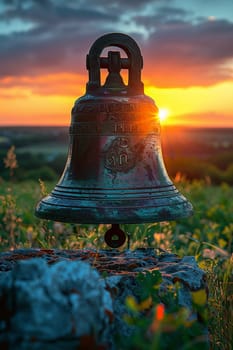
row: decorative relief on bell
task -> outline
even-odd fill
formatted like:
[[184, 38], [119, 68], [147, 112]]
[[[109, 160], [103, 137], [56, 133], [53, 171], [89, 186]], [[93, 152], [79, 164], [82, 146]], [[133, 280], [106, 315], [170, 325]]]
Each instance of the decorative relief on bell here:
[[119, 137], [113, 140], [113, 141], [108, 148], [105, 154], [105, 167], [113, 172], [127, 172], [134, 167], [136, 163], [137, 155], [134, 148], [132, 146], [129, 138], [123, 137]]
[[77, 100], [75, 105], [72, 110], [72, 116], [80, 116], [80, 113], [100, 113], [104, 112], [105, 114], [112, 113], [120, 113], [121, 116], [123, 112], [124, 113], [133, 113], [137, 112], [148, 113], [148, 112], [156, 114], [158, 113], [158, 109], [151, 98], [149, 102], [134, 98], [132, 103], [128, 98], [121, 97], [121, 101], [120, 105], [119, 102], [112, 99], [110, 101], [102, 102], [90, 101], [92, 102], [84, 100], [83, 101]]
[[87, 122], [78, 122], [70, 126], [70, 134], [75, 135], [94, 134], [98, 135], [102, 135], [137, 134], [159, 133], [160, 131], [159, 125], [153, 120], [149, 120], [145, 122], [136, 122], [125, 120], [127, 121], [108, 121], [101, 122], [95, 122], [91, 121]]

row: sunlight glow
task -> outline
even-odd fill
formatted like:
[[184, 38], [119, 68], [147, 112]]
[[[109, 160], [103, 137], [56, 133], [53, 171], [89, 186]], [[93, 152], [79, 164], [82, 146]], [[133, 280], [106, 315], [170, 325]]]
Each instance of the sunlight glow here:
[[[76, 99], [85, 93], [86, 76], [78, 74], [58, 73], [56, 74], [43, 75], [32, 77], [25, 76], [17, 77], [7, 77], [0, 79], [0, 104], [1, 108], [0, 117], [0, 125], [69, 125], [70, 121], [70, 112]], [[232, 107], [233, 95], [233, 82], [229, 81], [217, 85], [206, 87], [174, 88], [160, 88], [145, 84], [145, 93], [156, 101], [156, 105], [160, 108], [159, 118], [162, 125], [180, 125], [206, 127], [206, 126], [217, 127], [233, 127], [233, 111]]]
[[159, 108], [159, 119], [161, 123], [164, 123], [167, 119], [169, 115], [169, 110], [165, 108]]
[[163, 124], [170, 125], [176, 125], [197, 126], [201, 127], [205, 126], [218, 127], [233, 127], [232, 109], [233, 93], [233, 84], [232, 80], [212, 86], [204, 87], [175, 88], [160, 89], [150, 85], [145, 86], [146, 94], [154, 99], [158, 107], [166, 106], [169, 111], [169, 116]]

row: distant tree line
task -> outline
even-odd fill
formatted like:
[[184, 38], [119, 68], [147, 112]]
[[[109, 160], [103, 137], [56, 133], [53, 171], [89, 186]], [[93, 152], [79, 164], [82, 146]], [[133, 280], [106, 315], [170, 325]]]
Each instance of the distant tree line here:
[[[225, 151], [225, 153], [213, 155], [205, 159], [200, 159], [197, 157], [192, 157], [178, 156], [174, 157], [168, 156], [164, 156], [165, 165], [168, 173], [171, 178], [175, 178], [178, 172], [179, 173], [188, 180], [201, 179], [205, 179], [208, 177], [213, 184], [218, 184], [225, 182], [231, 185], [233, 184], [233, 151]], [[12, 177], [15, 181], [30, 180], [37, 180], [40, 178], [46, 181], [57, 181], [64, 168], [66, 160], [66, 155], [64, 154], [58, 155], [50, 159], [43, 153], [34, 154], [29, 152], [25, 153], [18, 153], [16, 148], [17, 161], [17, 165], [13, 171], [8, 167], [6, 165], [6, 150], [0, 150], [0, 175], [3, 179], [8, 180]], [[16, 161], [14, 157], [10, 160], [12, 163]]]
[[[208, 178], [213, 184], [219, 184], [225, 182], [231, 185], [233, 184], [233, 129], [192, 129], [168, 128], [162, 132], [162, 146], [163, 156], [169, 176], [174, 179], [179, 173], [188, 180], [200, 179], [204, 179]], [[0, 178], [7, 179], [11, 178], [16, 181], [29, 180], [37, 180], [40, 178], [45, 181], [57, 181], [64, 168], [66, 160], [66, 154], [56, 150], [57, 145], [66, 149], [69, 141], [68, 131], [67, 127], [17, 127], [13, 128], [0, 128]], [[46, 150], [56, 151], [51, 155], [43, 151], [43, 146]], [[9, 151], [12, 145], [15, 147], [13, 154]], [[15, 164], [15, 167], [11, 169], [7, 164]], [[31, 150], [36, 146], [36, 152]], [[6, 161], [7, 153], [9, 158]]]

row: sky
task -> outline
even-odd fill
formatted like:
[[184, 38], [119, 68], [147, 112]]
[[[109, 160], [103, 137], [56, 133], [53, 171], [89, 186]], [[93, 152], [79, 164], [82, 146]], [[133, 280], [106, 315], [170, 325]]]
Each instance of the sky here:
[[233, 127], [233, 0], [76, 0], [0, 0], [0, 125], [69, 125], [71, 109], [76, 99], [84, 94], [88, 75], [86, 68], [86, 56], [93, 42], [102, 35], [113, 32], [126, 33], [136, 40], [141, 50], [144, 63], [142, 75], [146, 94], [152, 97], [165, 116], [164, 123], [172, 125], [179, 125], [213, 127]]

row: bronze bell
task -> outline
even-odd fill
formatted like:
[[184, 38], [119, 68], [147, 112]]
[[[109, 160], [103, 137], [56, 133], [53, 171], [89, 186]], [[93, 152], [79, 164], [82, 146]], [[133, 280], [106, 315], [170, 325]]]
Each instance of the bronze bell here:
[[[72, 119], [70, 129], [70, 142], [67, 162], [62, 177], [52, 192], [38, 203], [35, 214], [40, 218], [73, 223], [109, 223], [114, 224], [106, 238], [107, 243], [113, 244], [111, 240], [114, 234], [119, 235], [119, 242], [114, 245], [118, 247], [124, 240], [119, 228], [119, 223], [138, 223], [166, 221], [188, 216], [192, 214], [192, 206], [184, 196], [180, 194], [168, 176], [163, 161], [160, 140], [160, 128], [158, 116], [158, 109], [153, 100], [144, 94], [144, 88], [141, 79], [141, 72], [143, 61], [140, 50], [136, 42], [129, 36], [118, 33], [113, 33], [102, 36], [94, 42], [87, 56], [87, 68], [89, 72], [89, 81], [86, 87], [86, 94], [77, 100], [72, 110]], [[114, 46], [124, 50], [128, 58], [121, 58], [119, 51], [108, 51], [108, 57], [100, 57], [102, 51], [109, 46]], [[109, 73], [103, 86], [101, 85], [100, 68], [107, 68]], [[120, 74], [121, 69], [128, 69], [128, 85], [124, 84]]]

